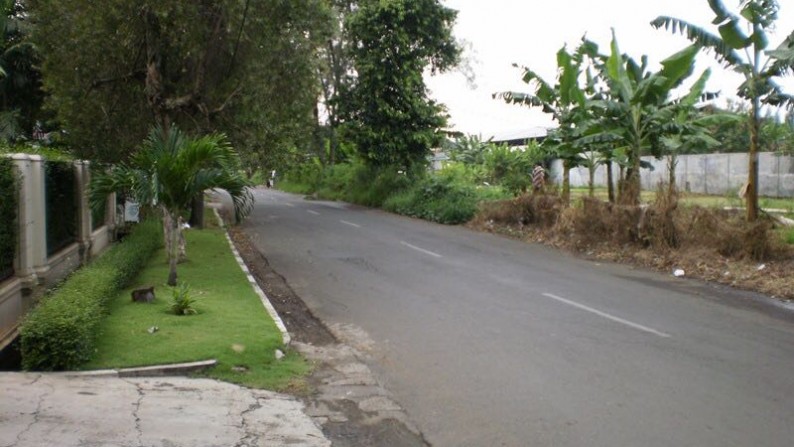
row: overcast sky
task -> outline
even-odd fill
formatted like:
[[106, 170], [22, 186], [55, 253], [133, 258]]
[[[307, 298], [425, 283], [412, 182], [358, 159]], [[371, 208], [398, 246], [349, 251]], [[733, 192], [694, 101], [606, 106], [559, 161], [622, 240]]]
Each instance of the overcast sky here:
[[[607, 52], [611, 37], [610, 28], [614, 27], [621, 51], [637, 59], [643, 54], [647, 54], [652, 67], [657, 67], [660, 61], [689, 44], [683, 36], [652, 28], [648, 23], [659, 15], [677, 17], [716, 32], [710, 23], [714, 16], [705, 0], [441, 0], [445, 5], [459, 11], [455, 31], [456, 37], [471, 43], [471, 49], [466, 55], [470, 60], [476, 76], [474, 90], [459, 71], [427, 78], [427, 83], [433, 97], [447, 106], [454, 129], [469, 134], [481, 134], [485, 137], [536, 126], [554, 126], [549, 117], [538, 111], [492, 99], [492, 93], [505, 90], [530, 91], [520, 80], [521, 71], [512, 67], [513, 63], [530, 67], [550, 83], [555, 80], [556, 52], [565, 43], [573, 50], [584, 34], [599, 45], [602, 52]], [[698, 69], [693, 78], [707, 67], [713, 67], [708, 89], [731, 96], [740, 83], [741, 78], [718, 66], [710, 54], [698, 55]], [[776, 47], [794, 28], [794, 0], [782, 0], [776, 33], [772, 35], [770, 48]], [[787, 79], [784, 84], [788, 92], [794, 93], [794, 79]], [[735, 10], [738, 0], [724, 0], [725, 5]]]

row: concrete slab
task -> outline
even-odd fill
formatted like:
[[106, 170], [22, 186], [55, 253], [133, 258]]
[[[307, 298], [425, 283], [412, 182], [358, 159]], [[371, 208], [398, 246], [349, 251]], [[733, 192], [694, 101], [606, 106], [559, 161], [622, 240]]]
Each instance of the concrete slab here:
[[330, 443], [310, 417], [305, 414], [303, 404], [291, 397], [267, 391], [250, 389], [214, 380], [177, 377], [149, 378], [90, 377], [59, 374], [1, 373], [0, 378], [0, 446], [164, 446], [275, 446], [288, 445], [312, 447], [328, 447]]

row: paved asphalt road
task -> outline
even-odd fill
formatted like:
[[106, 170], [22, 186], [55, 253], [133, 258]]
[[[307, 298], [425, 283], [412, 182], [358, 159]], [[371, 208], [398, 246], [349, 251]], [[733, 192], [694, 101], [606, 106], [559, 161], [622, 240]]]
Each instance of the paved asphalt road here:
[[434, 446], [644, 446], [753, 447], [794, 445], [794, 313], [759, 296], [620, 266], [583, 261], [546, 248], [455, 227], [442, 226], [339, 203], [309, 201], [282, 192], [259, 190], [255, 211], [244, 227], [260, 249], [324, 322], [357, 325], [373, 340], [370, 365]]

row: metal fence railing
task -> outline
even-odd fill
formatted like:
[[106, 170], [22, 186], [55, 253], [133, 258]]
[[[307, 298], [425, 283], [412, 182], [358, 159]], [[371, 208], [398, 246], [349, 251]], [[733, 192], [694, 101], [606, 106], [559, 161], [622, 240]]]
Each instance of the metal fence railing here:
[[13, 167], [13, 162], [8, 158], [0, 157], [0, 282], [14, 275], [14, 259], [16, 251], [16, 244], [18, 237], [18, 227], [17, 223], [18, 207], [18, 182], [17, 175]]
[[46, 217], [47, 255], [50, 256], [77, 240], [78, 234], [78, 223], [79, 207], [74, 169], [72, 163], [64, 162], [53, 162], [47, 161], [45, 165]]

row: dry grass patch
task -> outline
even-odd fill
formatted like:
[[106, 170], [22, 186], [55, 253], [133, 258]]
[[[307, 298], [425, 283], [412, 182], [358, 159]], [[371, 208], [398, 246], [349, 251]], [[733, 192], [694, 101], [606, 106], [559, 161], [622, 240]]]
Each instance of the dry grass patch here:
[[683, 269], [688, 276], [758, 291], [786, 299], [794, 299], [794, 246], [786, 243], [773, 219], [765, 217], [754, 223], [747, 223], [742, 212], [680, 204], [676, 195], [661, 187], [653, 204], [638, 206], [622, 206], [586, 196], [567, 209], [556, 195], [527, 195], [514, 199], [484, 204], [469, 226], [474, 228], [545, 243], [584, 254], [597, 259], [636, 264], [671, 273], [673, 269]]

